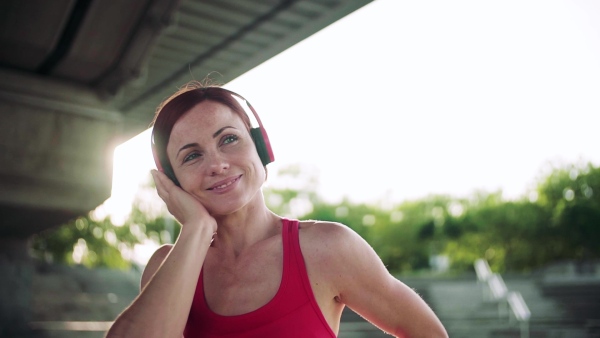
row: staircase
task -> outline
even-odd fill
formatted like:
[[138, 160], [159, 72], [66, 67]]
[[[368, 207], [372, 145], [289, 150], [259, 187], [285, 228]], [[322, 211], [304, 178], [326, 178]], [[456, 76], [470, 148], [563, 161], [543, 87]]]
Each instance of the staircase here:
[[25, 338], [102, 338], [112, 322], [122, 310], [130, 304], [139, 292], [140, 272], [135, 270], [88, 269], [81, 266], [67, 267], [69, 266], [40, 264], [36, 269], [33, 282], [31, 335]]
[[[368, 322], [353, 311], [347, 307], [343, 310], [338, 338], [389, 338], [392, 337]], [[430, 290], [432, 285], [436, 282], [434, 279], [426, 278], [400, 278], [404, 283], [414, 290], [429, 304], [431, 304]]]
[[[124, 271], [48, 265], [39, 265], [33, 279], [32, 312], [32, 332], [30, 336], [20, 338], [101, 338], [111, 322], [138, 294], [140, 274], [138, 270]], [[577, 279], [543, 275], [503, 275], [507, 288], [521, 293], [531, 312], [529, 330], [531, 338], [600, 338], [600, 278]], [[406, 284], [417, 291], [433, 309], [444, 325], [452, 338], [470, 337], [501, 338], [520, 337], [519, 324], [510, 322], [508, 308], [486, 300], [474, 274], [468, 274], [460, 277], [398, 277]], [[347, 308], [343, 312], [339, 338], [379, 338], [390, 337]]]
[[[529, 337], [560, 338], [585, 338], [600, 337], [594, 326], [600, 313], [598, 306], [600, 299], [588, 299], [590, 294], [600, 294], [600, 281], [593, 284], [588, 285], [588, 289], [582, 289], [577, 285], [562, 286], [562, 288], [550, 287], [538, 278], [531, 275], [525, 276], [509, 276], [504, 276], [504, 280], [509, 290], [520, 292], [531, 312], [531, 318], [529, 324]], [[485, 301], [481, 287], [474, 278], [439, 280], [432, 284], [430, 290], [433, 307], [452, 338], [471, 337], [491, 337], [495, 338], [514, 337], [520, 337], [520, 329], [517, 323], [510, 323], [509, 309], [494, 302]], [[572, 305], [578, 308], [573, 311], [569, 310]]]

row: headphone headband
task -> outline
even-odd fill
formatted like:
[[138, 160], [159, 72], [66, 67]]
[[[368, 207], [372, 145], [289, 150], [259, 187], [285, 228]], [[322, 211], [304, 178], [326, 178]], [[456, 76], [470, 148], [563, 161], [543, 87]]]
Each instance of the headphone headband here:
[[[230, 90], [223, 88], [219, 88], [231, 94], [234, 98], [238, 97], [237, 98], [244, 102], [244, 103], [250, 110], [252, 114], [258, 125], [258, 127], [250, 129], [256, 146], [264, 166], [274, 161], [274, 156], [270, 142], [266, 131], [264, 127], [258, 114], [249, 101], [242, 96]], [[263, 144], [262, 147], [265, 149], [258, 149], [259, 145], [257, 142]], [[257, 139], [258, 135], [253, 134], [258, 134], [259, 130], [261, 139]], [[250, 117], [250, 115], [246, 111], [246, 115]]]

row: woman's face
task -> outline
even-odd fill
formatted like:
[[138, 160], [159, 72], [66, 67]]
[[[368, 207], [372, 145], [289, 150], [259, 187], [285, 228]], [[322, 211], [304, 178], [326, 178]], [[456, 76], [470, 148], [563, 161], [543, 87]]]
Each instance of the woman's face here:
[[175, 124], [172, 130], [167, 147], [167, 154], [175, 174], [183, 189], [197, 198], [212, 215], [225, 215], [238, 210], [249, 203], [259, 191], [265, 179], [265, 171], [258, 155], [252, 139], [241, 118], [228, 107], [220, 103], [207, 100], [197, 105], [181, 117]]

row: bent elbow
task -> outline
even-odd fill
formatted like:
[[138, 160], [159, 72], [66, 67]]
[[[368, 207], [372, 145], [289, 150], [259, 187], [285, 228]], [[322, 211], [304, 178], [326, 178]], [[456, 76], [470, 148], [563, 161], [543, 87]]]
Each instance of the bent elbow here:
[[126, 330], [124, 329], [126, 325], [123, 325], [122, 320], [118, 320], [114, 322], [106, 333], [104, 337], [105, 338], [122, 338], [127, 336]]

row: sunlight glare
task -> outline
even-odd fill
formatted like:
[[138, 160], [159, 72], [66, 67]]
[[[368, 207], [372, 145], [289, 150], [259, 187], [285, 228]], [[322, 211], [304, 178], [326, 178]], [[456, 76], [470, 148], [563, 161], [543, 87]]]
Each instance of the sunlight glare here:
[[[594, 1], [573, 2], [521, 1], [491, 2], [467, 1], [404, 2], [393, 0], [380, 0], [369, 4], [230, 82], [225, 87], [239, 93], [251, 101], [269, 133], [277, 161], [269, 165], [270, 176], [266, 186], [314, 189], [328, 202], [341, 201], [345, 196], [356, 203], [383, 200], [395, 202], [437, 194], [465, 196], [479, 190], [502, 191], [504, 197], [515, 198], [528, 194], [527, 188], [550, 161], [574, 162], [583, 159], [600, 165], [597, 134], [600, 84], [600, 46], [597, 32], [600, 14]], [[131, 208], [131, 200], [153, 164], [150, 148], [149, 130], [116, 149], [113, 194], [104, 207], [114, 218], [123, 221]], [[277, 171], [293, 165], [303, 169], [300, 173], [277, 176]], [[294, 209], [308, 210], [306, 202], [293, 201]], [[318, 184], [309, 180], [318, 174]]]
[[115, 149], [114, 156], [114, 164], [112, 192], [111, 196], [103, 205], [104, 210], [100, 208], [100, 212], [105, 212], [111, 216], [112, 222], [116, 225], [121, 225], [125, 222], [131, 211], [132, 203], [141, 185], [148, 180], [149, 170], [154, 167], [153, 158], [151, 154], [150, 139], [150, 128], [126, 142], [120, 145]]

